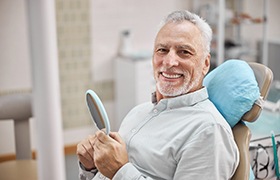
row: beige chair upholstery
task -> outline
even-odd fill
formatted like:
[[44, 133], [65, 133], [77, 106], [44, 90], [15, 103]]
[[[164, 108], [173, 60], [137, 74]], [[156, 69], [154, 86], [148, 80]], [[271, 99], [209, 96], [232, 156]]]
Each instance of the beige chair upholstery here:
[[[249, 180], [250, 170], [249, 148], [249, 146], [251, 135], [250, 129], [244, 124], [240, 121], [233, 129], [233, 131], [234, 137], [238, 147], [240, 154], [240, 162], [238, 167], [232, 179], [233, 180]], [[267, 67], [261, 64], [257, 63], [249, 62], [251, 63], [248, 63], [253, 70], [260, 89], [260, 93], [264, 100], [265, 100], [268, 94], [269, 89], [273, 78], [273, 74], [271, 70]], [[244, 114], [242, 118], [243, 121], [252, 122], [256, 121], [260, 114], [262, 109], [259, 105], [255, 104], [254, 104], [251, 110]]]
[[15, 146], [16, 148], [16, 159], [31, 159], [32, 157], [31, 145], [30, 136], [30, 129], [29, 120], [32, 116], [31, 95], [27, 93], [25, 94], [16, 94], [6, 95], [0, 96], [0, 121], [3, 120], [8, 120], [10, 119], [14, 121]]

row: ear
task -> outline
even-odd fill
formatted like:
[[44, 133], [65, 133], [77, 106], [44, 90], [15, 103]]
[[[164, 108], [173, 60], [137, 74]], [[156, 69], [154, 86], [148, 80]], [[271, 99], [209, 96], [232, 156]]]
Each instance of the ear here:
[[205, 76], [208, 72], [210, 68], [210, 62], [211, 56], [209, 52], [205, 59], [203, 63], [204, 63], [203, 70], [203, 75]]

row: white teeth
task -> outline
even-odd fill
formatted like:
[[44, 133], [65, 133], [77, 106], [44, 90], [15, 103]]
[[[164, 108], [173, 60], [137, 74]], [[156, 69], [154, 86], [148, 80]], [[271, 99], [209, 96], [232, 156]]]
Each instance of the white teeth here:
[[167, 74], [163, 72], [162, 71], [162, 75], [167, 78], [174, 79], [182, 77], [181, 76], [181, 74]]

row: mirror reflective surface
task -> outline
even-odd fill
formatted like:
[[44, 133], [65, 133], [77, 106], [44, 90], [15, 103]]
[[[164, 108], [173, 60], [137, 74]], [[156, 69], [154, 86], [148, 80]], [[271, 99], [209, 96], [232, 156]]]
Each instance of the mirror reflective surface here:
[[107, 136], [109, 134], [110, 130], [110, 123], [105, 109], [101, 101], [97, 95], [93, 90], [88, 90], [86, 93], [86, 100], [89, 112], [90, 112], [92, 119], [97, 128], [100, 130], [105, 128]]

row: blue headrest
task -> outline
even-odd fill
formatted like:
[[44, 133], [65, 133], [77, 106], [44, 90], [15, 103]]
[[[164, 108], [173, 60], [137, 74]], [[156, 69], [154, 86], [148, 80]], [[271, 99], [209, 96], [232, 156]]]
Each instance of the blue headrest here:
[[241, 119], [244, 114], [251, 109], [254, 103], [260, 96], [259, 88], [253, 71], [246, 61], [238, 60], [227, 60], [212, 71], [206, 76], [203, 83], [207, 88], [209, 96], [210, 101], [212, 101], [219, 111], [232, 127], [238, 123]]

